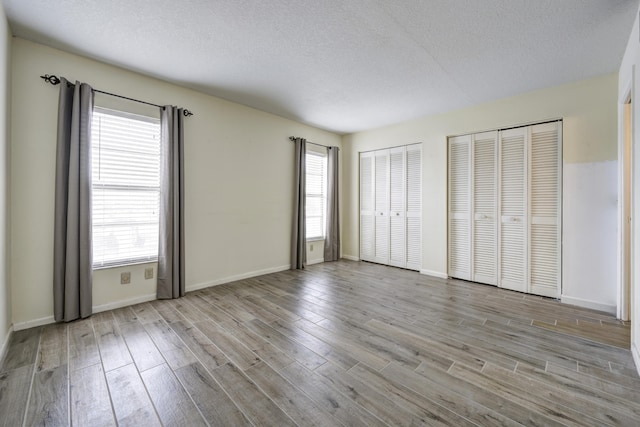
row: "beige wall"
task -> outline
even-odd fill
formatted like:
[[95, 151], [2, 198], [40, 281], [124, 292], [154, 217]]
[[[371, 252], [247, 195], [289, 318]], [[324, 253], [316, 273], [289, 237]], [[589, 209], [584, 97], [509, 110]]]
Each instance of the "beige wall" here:
[[[563, 153], [565, 173], [590, 176], [597, 182], [604, 181], [598, 192], [585, 202], [583, 191], [565, 186], [563, 190], [565, 219], [571, 221], [575, 218], [578, 225], [569, 228], [574, 235], [564, 235], [563, 265], [564, 269], [563, 294], [569, 301], [610, 311], [615, 309], [615, 210], [617, 194], [615, 175], [617, 158], [616, 89], [617, 76], [613, 74], [525, 94], [465, 109], [428, 117], [343, 137], [343, 156], [345, 164], [343, 250], [345, 256], [358, 257], [358, 152], [419, 142], [423, 142], [423, 273], [443, 276], [447, 274], [447, 136], [464, 134], [559, 118], [563, 119]], [[577, 180], [571, 175], [567, 181], [573, 185]], [[586, 224], [594, 218], [602, 223]], [[586, 284], [577, 278], [588, 277]]]
[[9, 159], [9, 138], [10, 66], [9, 62], [10, 56], [11, 38], [3, 8], [0, 6], [0, 358], [10, 331], [12, 311], [11, 307], [10, 270], [9, 254], [10, 244], [9, 236], [10, 216], [9, 208], [10, 200], [9, 175], [10, 166]]
[[[292, 207], [293, 145], [287, 138], [293, 134], [324, 145], [342, 145], [340, 136], [148, 77], [20, 39], [15, 37], [13, 44], [13, 91], [21, 95], [12, 99], [11, 188], [15, 196], [10, 207], [14, 219], [11, 229], [12, 244], [13, 322], [20, 328], [52, 320], [53, 181], [58, 89], [43, 83], [39, 76], [45, 73], [60, 75], [92, 84], [95, 88], [157, 103], [178, 105], [192, 110], [196, 115], [185, 120], [186, 242], [187, 288], [191, 289], [289, 267]], [[149, 299], [155, 295], [155, 280], [144, 280], [144, 265], [133, 267], [96, 271], [94, 278], [94, 306], [101, 311], [127, 302]], [[119, 285], [120, 271], [132, 271], [132, 285]]]
[[[638, 171], [640, 164], [640, 111], [638, 107], [640, 100], [640, 87], [637, 82], [640, 77], [639, 71], [640, 63], [640, 46], [638, 28], [639, 28], [638, 15], [636, 17], [619, 72], [618, 101], [619, 110], [618, 119], [619, 127], [623, 130], [624, 116], [623, 104], [630, 94], [632, 101], [632, 164], [633, 175], [632, 190], [631, 255], [632, 259], [631, 272], [630, 312], [631, 324], [631, 348], [637, 369], [640, 374], [640, 258], [637, 253], [640, 249], [640, 228], [637, 224], [637, 220], [634, 213], [640, 212], [640, 175]], [[622, 157], [623, 137], [620, 131], [620, 154]]]

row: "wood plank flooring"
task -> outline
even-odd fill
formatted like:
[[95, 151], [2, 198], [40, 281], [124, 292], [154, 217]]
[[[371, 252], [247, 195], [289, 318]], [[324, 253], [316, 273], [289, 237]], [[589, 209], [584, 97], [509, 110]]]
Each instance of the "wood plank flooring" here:
[[560, 304], [556, 301], [461, 281], [437, 279], [404, 270], [367, 263], [342, 261], [311, 266], [303, 271], [285, 271], [197, 291], [179, 300], [157, 301], [97, 314], [90, 319], [15, 332], [0, 368], [0, 425], [153, 426], [264, 426], [394, 426], [398, 425], [507, 426], [522, 425], [555, 426], [640, 425], [640, 381], [629, 350], [629, 325], [603, 313]]

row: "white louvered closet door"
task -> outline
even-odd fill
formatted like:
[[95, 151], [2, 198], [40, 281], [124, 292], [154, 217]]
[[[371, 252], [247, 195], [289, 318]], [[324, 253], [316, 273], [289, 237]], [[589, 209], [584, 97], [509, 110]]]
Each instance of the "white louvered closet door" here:
[[559, 122], [553, 122], [539, 125], [531, 126], [529, 191], [530, 234], [529, 255], [529, 292], [534, 294], [559, 298], [560, 290], [560, 193], [561, 180], [560, 169], [561, 135]]
[[421, 144], [414, 144], [406, 147], [406, 253], [406, 268], [414, 270], [420, 271], [422, 262], [421, 243], [421, 216], [422, 204], [421, 200], [422, 192], [422, 177]]
[[473, 157], [472, 206], [473, 210], [472, 253], [472, 280], [481, 283], [497, 285], [497, 141], [498, 131], [492, 131], [473, 135]]
[[527, 279], [527, 168], [526, 143], [529, 127], [501, 131], [499, 136], [500, 144], [500, 178], [499, 185], [500, 199], [499, 268], [499, 286], [508, 289], [524, 292], [528, 292]]
[[375, 249], [375, 233], [374, 220], [375, 216], [374, 203], [374, 158], [373, 153], [360, 153], [360, 259], [367, 261], [374, 261]]
[[390, 183], [389, 150], [379, 150], [374, 152], [374, 177], [375, 185], [374, 196], [375, 196], [374, 207], [375, 211], [374, 215], [375, 242], [374, 249], [374, 262], [388, 264], [389, 260], [389, 192]]
[[390, 208], [389, 215], [389, 225], [390, 229], [389, 234], [389, 264], [395, 266], [404, 268], [406, 265], [406, 225], [405, 221], [406, 211], [406, 192], [405, 179], [406, 175], [405, 160], [405, 147], [396, 147], [389, 150], [390, 180], [389, 189]]
[[471, 256], [470, 233], [470, 217], [471, 213], [470, 204], [471, 189], [470, 180], [470, 166], [471, 135], [462, 136], [449, 138], [449, 255], [448, 259], [449, 267], [449, 276], [467, 280], [471, 280], [470, 262]]

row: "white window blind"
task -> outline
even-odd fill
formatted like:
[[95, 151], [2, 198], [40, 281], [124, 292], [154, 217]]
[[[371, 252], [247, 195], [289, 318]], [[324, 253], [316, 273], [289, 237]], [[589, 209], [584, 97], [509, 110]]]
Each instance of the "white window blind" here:
[[98, 268], [157, 260], [159, 228], [158, 212], [159, 208], [160, 144], [160, 123], [157, 119], [99, 108], [94, 108], [91, 139], [92, 137], [93, 241], [93, 267]]
[[306, 239], [323, 239], [325, 235], [326, 185], [326, 154], [309, 151], [306, 154]]

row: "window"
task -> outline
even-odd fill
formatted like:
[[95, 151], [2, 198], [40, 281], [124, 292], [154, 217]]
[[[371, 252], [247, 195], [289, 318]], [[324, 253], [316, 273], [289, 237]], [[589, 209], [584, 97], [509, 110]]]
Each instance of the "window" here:
[[156, 261], [158, 252], [159, 220], [160, 134], [160, 121], [156, 119], [95, 107], [93, 116], [91, 137], [92, 141], [93, 241], [93, 267], [98, 268], [142, 262]]
[[325, 235], [326, 187], [326, 154], [309, 151], [306, 154], [306, 240], [323, 239]]

